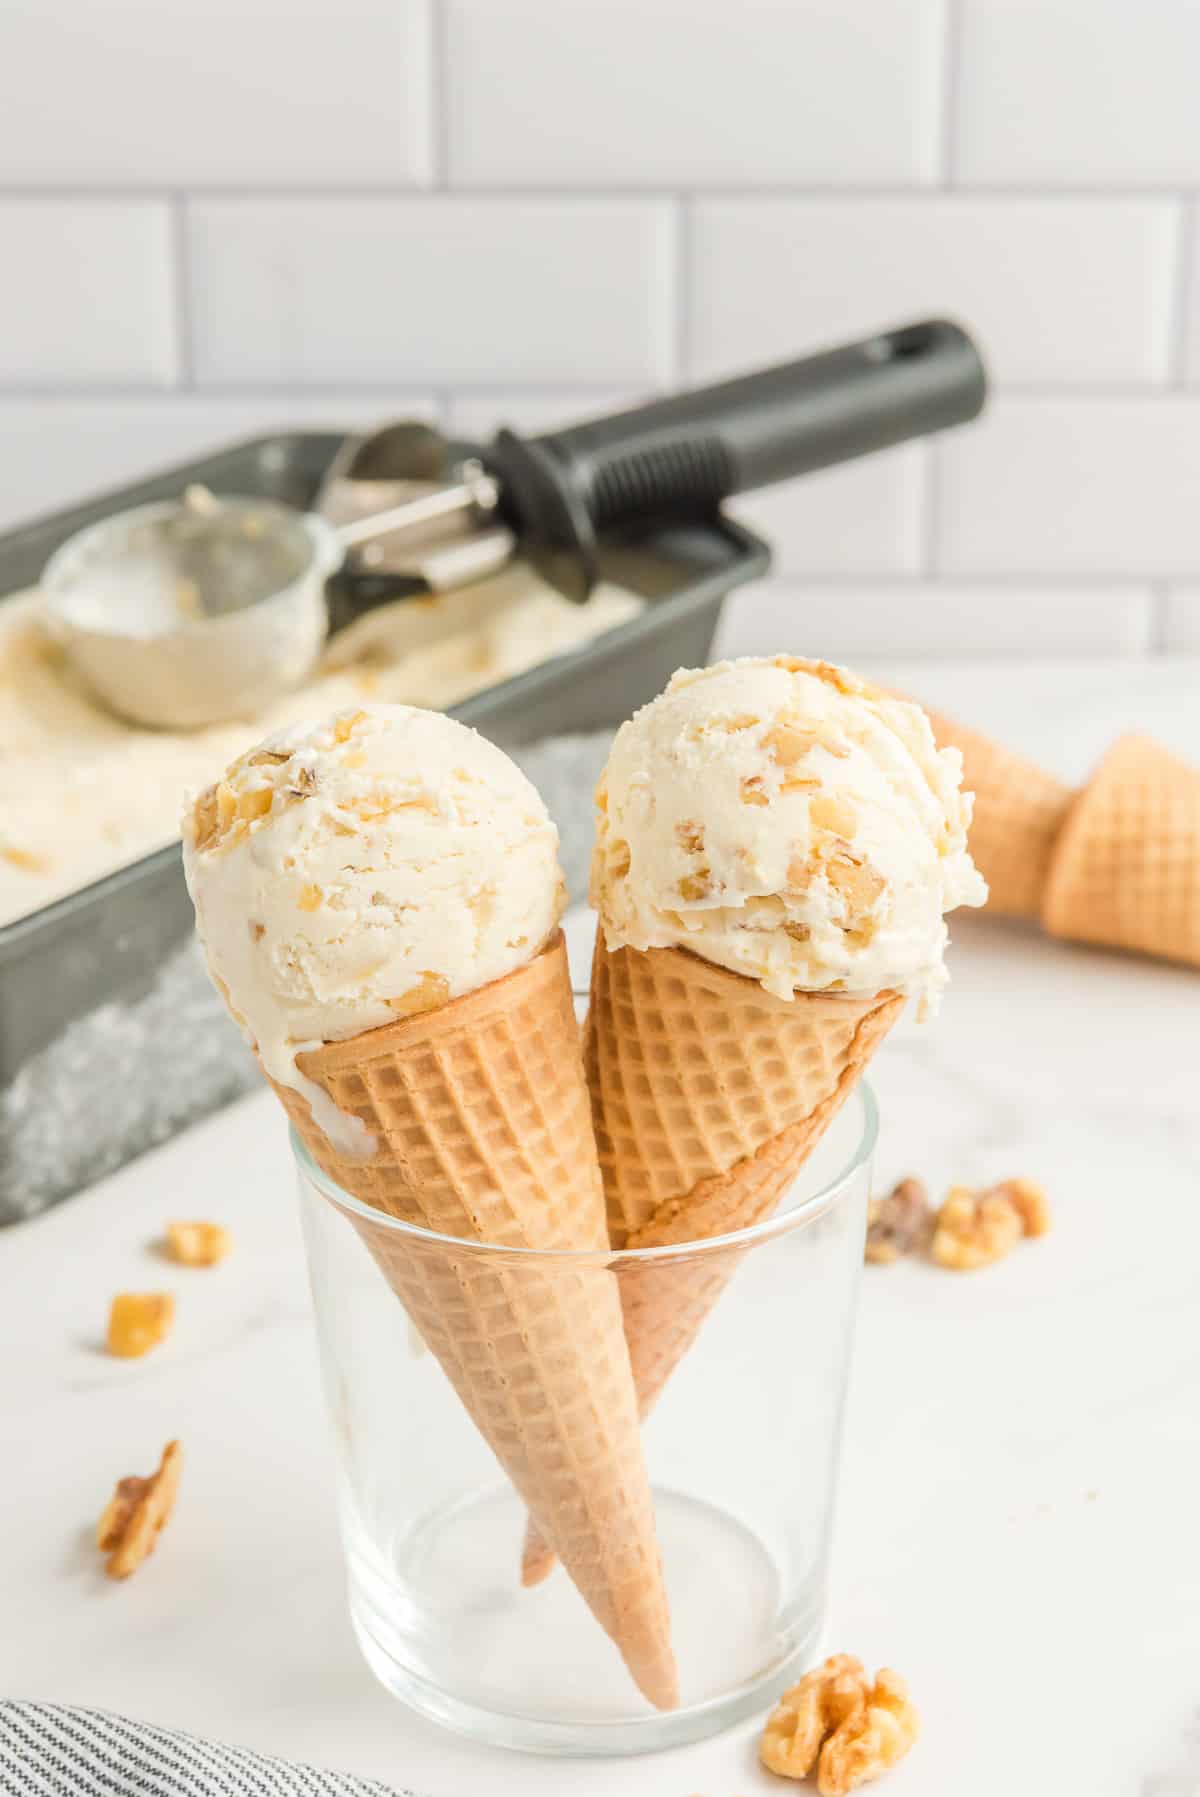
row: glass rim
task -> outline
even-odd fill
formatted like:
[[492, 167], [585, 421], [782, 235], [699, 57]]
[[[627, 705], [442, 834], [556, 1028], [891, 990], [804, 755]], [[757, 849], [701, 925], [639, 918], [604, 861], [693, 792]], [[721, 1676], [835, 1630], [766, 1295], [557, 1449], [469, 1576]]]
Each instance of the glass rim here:
[[806, 1199], [742, 1229], [698, 1240], [632, 1249], [554, 1249], [481, 1242], [442, 1234], [402, 1220], [357, 1199], [319, 1168], [293, 1126], [289, 1126], [289, 1138], [297, 1167], [305, 1179], [343, 1212], [423, 1248], [451, 1249], [455, 1255], [526, 1262], [543, 1261], [562, 1267], [624, 1267], [697, 1257], [747, 1247], [790, 1232], [823, 1212], [841, 1196], [871, 1159], [879, 1133], [879, 1109], [873, 1090], [866, 1078], [859, 1078], [847, 1104], [858, 1104], [862, 1123], [853, 1151], [837, 1173]]

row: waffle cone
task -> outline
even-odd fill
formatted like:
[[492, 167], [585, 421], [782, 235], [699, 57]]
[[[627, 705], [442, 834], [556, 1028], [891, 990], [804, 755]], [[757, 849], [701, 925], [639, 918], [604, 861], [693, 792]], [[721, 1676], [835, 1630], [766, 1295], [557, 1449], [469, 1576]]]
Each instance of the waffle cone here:
[[[609, 1239], [614, 1248], [662, 1247], [708, 1239], [746, 1228], [770, 1215], [900, 1012], [905, 1000], [889, 990], [866, 998], [802, 992], [787, 1001], [766, 993], [759, 984], [678, 949], [608, 950], [598, 934], [583, 1053], [607, 1203]], [[744, 1249], [732, 1248], [701, 1257], [625, 1268], [619, 1274], [626, 1332], [641, 1415], [646, 1416], [738, 1266]], [[535, 1584], [554, 1561], [532, 1530], [526, 1542], [522, 1577]]]
[[[615, 1642], [640, 1689], [660, 1709], [677, 1703], [677, 1685], [651, 1499], [640, 1445], [637, 1404], [615, 1275], [604, 1264], [561, 1270], [399, 1238], [385, 1227], [357, 1217], [355, 1226], [484, 1437], [596, 1617]], [[370, 1159], [345, 1158], [313, 1122], [306, 1099], [290, 1088], [274, 1088], [314, 1158], [337, 1184], [380, 1213], [462, 1241], [528, 1249], [607, 1250], [604, 1203], [589, 1115], [562, 935], [534, 963], [437, 1009], [299, 1056], [300, 1071], [371, 1132], [377, 1146]]]
[[1200, 966], [1200, 773], [1147, 736], [1131, 735], [1119, 739], [1074, 801], [1058, 840], [1042, 909], [1044, 925], [1054, 935], [1129, 949]]
[[984, 736], [935, 712], [927, 711], [938, 747], [957, 747], [963, 755], [964, 787], [975, 794], [974, 816], [969, 833], [969, 851], [990, 887], [987, 907], [992, 913], [1033, 918], [1039, 915], [1058, 836], [1071, 803], [1071, 789], [1036, 765]]

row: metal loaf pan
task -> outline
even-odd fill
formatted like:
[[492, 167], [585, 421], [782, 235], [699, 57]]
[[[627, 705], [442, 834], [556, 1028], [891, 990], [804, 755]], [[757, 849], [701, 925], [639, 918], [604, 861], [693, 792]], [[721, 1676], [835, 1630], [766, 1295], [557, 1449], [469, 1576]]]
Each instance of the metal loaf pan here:
[[[178, 845], [161, 850], [0, 930], [0, 1222], [31, 1213], [126, 1160], [245, 1088], [253, 1075], [217, 996], [177, 970], [193, 925]], [[675, 668], [705, 662], [727, 593], [766, 570], [770, 554], [761, 539], [728, 519], [658, 530], [612, 545], [601, 572], [649, 600], [643, 614], [582, 647], [454, 706], [451, 713], [511, 749], [547, 736], [613, 727], [658, 691]], [[270, 497], [308, 508], [344, 438], [336, 433], [291, 432], [248, 440], [0, 536], [0, 600], [35, 583], [49, 555], [72, 533], [118, 510], [180, 493], [188, 484], [202, 483], [215, 492]], [[156, 982], [182, 979], [177, 1032], [158, 1006], [152, 1028], [124, 1028], [140, 1005], [154, 1006]], [[49, 1130], [68, 1135], [56, 1166]], [[33, 1108], [47, 1112], [41, 1128], [30, 1127]], [[179, 1095], [162, 1097], [172, 1079]], [[117, 1073], [96, 1063], [120, 1061]], [[119, 1077], [119, 1096], [105, 1083]]]

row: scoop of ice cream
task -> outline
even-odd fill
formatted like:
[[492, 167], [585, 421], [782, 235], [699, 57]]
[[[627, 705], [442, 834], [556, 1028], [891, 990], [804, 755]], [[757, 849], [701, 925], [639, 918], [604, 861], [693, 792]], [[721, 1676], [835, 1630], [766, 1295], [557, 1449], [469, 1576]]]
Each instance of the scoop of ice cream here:
[[684, 947], [789, 998], [797, 989], [870, 993], [888, 988], [932, 998], [944, 983], [945, 911], [986, 901], [986, 887], [966, 849], [972, 798], [960, 790], [961, 758], [956, 750], [937, 750], [928, 720], [918, 706], [889, 697], [830, 664], [780, 657], [734, 661], [675, 675], [663, 693], [620, 728], [597, 792], [598, 828], [591, 893], [610, 947]]
[[[240, 759], [184, 812], [184, 866], [211, 972], [271, 1078], [301, 1090], [324, 1111], [329, 1102], [296, 1068], [296, 1053], [325, 1041], [343, 1039], [435, 1006], [497, 979], [531, 960], [553, 932], [565, 903], [555, 829], [536, 790], [503, 752], [476, 732], [443, 715], [404, 706], [379, 705], [341, 713], [327, 722], [286, 729]], [[345, 1143], [347, 1120], [336, 1113], [316, 1120]]]

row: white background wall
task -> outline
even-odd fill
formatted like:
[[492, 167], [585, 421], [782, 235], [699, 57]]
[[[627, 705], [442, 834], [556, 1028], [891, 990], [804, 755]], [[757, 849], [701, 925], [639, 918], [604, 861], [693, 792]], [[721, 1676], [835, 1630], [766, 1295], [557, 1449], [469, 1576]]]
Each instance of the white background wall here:
[[658, 388], [736, 370], [928, 310], [956, 313], [977, 328], [997, 386], [988, 420], [967, 434], [823, 475], [746, 507], [778, 544], [777, 581], [739, 604], [741, 642], [840, 653], [1146, 654], [1200, 651], [1200, 291], [1194, 189], [1200, 187], [1200, 0], [319, 0], [5, 0], [0, 23], [0, 520], [14, 520], [185, 453], [282, 422], [348, 422], [419, 410], [463, 428], [549, 424]]

